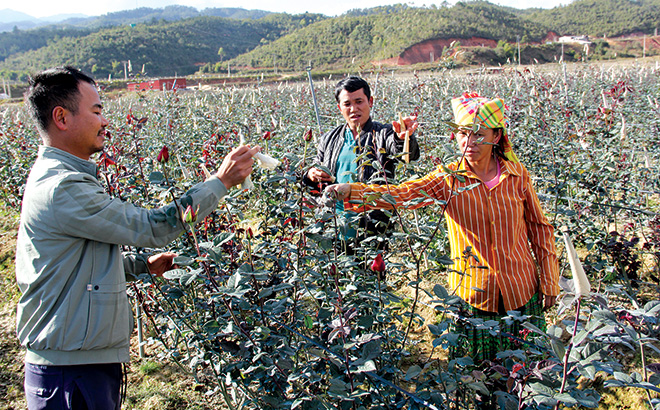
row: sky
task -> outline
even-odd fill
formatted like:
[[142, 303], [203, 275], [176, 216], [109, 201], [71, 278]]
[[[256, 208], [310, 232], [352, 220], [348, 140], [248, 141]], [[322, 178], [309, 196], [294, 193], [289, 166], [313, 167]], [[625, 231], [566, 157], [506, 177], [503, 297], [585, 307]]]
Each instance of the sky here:
[[[170, 5], [177, 4], [195, 7], [199, 10], [210, 7], [238, 7], [248, 9], [257, 9], [275, 12], [285, 12], [291, 14], [297, 14], [306, 12], [323, 14], [329, 16], [336, 16], [348, 10], [358, 8], [364, 8], [401, 3], [406, 0], [393, 1], [385, 0], [363, 0], [358, 2], [346, 0], [320, 1], [268, 0], [217, 1], [207, 0], [68, 0], [63, 1], [43, 0], [23, 0], [16, 2], [2, 1], [4, 5], [0, 9], [9, 9], [22, 12], [37, 18], [41, 18], [61, 14], [81, 13], [90, 16], [96, 16], [116, 11], [127, 10], [143, 7], [160, 8]], [[518, 8], [540, 7], [549, 8], [568, 3], [564, 0], [489, 0], [494, 4]], [[442, 1], [407, 2], [413, 6], [419, 6], [435, 4], [440, 5]], [[454, 4], [457, 0], [448, 0], [449, 4]]]

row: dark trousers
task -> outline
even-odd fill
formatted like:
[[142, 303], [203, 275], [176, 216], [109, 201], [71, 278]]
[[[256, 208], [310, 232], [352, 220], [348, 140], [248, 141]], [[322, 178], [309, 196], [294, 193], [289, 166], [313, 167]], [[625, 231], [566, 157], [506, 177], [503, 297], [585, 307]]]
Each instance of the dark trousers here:
[[24, 387], [29, 410], [45, 409], [50, 410], [119, 410], [121, 405], [120, 394], [122, 375], [121, 363], [62, 366], [55, 366], [37, 365], [25, 363], [25, 380]]

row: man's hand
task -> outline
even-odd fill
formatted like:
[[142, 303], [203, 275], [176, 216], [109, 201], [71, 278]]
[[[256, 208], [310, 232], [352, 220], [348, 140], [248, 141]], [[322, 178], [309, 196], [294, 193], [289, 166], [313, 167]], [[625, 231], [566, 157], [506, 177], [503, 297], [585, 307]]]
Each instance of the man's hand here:
[[313, 167], [308, 170], [307, 176], [312, 182], [321, 183], [326, 182], [330, 183], [334, 182], [335, 178], [324, 171], [317, 168]]
[[543, 310], [546, 311], [553, 307], [555, 305], [556, 301], [556, 296], [544, 295], [543, 296], [543, 301], [544, 305]]
[[338, 184], [330, 185], [324, 189], [324, 196], [337, 201], [343, 201], [350, 197], [351, 189], [351, 185], [347, 183]]
[[215, 174], [225, 186], [228, 189], [241, 183], [252, 173], [252, 166], [254, 162], [253, 157], [256, 153], [260, 151], [260, 147], [251, 148], [248, 146], [241, 146], [231, 151], [224, 159], [217, 173]]
[[402, 140], [405, 138], [406, 134], [409, 136], [415, 132], [419, 125], [417, 121], [417, 116], [410, 116], [402, 119], [404, 126], [405, 131], [402, 131], [401, 120], [392, 122], [392, 125], [396, 133], [398, 138]]
[[177, 268], [177, 266], [173, 264], [173, 260], [178, 254], [171, 252], [162, 253], [150, 256], [147, 261], [147, 265], [150, 273], [159, 277], [165, 272], [172, 269]]

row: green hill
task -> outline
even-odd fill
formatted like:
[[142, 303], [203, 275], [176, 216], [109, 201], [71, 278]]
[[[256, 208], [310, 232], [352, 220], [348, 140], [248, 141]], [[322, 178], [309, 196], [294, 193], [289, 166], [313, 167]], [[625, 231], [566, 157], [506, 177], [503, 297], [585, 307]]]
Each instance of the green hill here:
[[536, 9], [528, 14], [524, 14], [524, 18], [547, 27], [561, 35], [588, 35], [594, 37], [614, 37], [638, 33], [653, 34], [660, 26], [660, 0], [577, 0], [568, 5], [545, 10]]
[[56, 42], [65, 37], [82, 37], [101, 30], [117, 26], [162, 22], [167, 21], [172, 22], [197, 17], [211, 16], [242, 20], [260, 19], [273, 13], [260, 10], [248, 10], [240, 8], [209, 8], [199, 11], [193, 7], [177, 6], [169, 6], [157, 9], [144, 7], [130, 10], [108, 13], [101, 16], [84, 18], [72, 18], [57, 24], [52, 24], [42, 27], [25, 30], [15, 29], [0, 33], [0, 61], [4, 61], [9, 55], [35, 50]]
[[143, 65], [148, 75], [154, 76], [191, 74], [198, 70], [199, 66], [211, 61], [219, 61], [223, 58], [233, 58], [252, 49], [265, 41], [270, 41], [320, 19], [320, 15], [302, 15], [272, 14], [258, 20], [239, 20], [217, 17], [201, 17], [172, 22], [161, 21], [151, 24], [139, 24], [132, 26], [122, 26], [105, 29], [80, 37], [62, 37], [39, 49], [9, 56], [0, 65], [0, 74], [14, 79], [22, 74], [52, 66], [66, 64], [74, 65], [99, 77], [124, 76], [123, 61], [130, 61], [134, 71], [141, 71]]
[[495, 40], [515, 40], [517, 35], [540, 41], [547, 33], [548, 29], [537, 23], [520, 18], [503, 8], [486, 2], [458, 3], [450, 8], [414, 8], [403, 6], [388, 8], [377, 14], [367, 13], [357, 16], [355, 11], [339, 17], [315, 23], [237, 57], [227, 63], [233, 65], [255, 67], [270, 67], [275, 66], [299, 70], [310, 63], [315, 67], [322, 67], [362, 63], [396, 57], [409, 47], [425, 40], [441, 38], [463, 38], [480, 37]]
[[[75, 65], [101, 78], [109, 76], [124, 77], [124, 62], [130, 61], [135, 75], [143, 71], [150, 76], [188, 75], [197, 71], [212, 72], [224, 71], [228, 67], [266, 68], [275, 67], [286, 70], [300, 70], [309, 65], [319, 69], [354, 67], [398, 57], [422, 43], [456, 40], [464, 46], [478, 47], [481, 38], [497, 49], [472, 50], [468, 54], [481, 56], [476, 61], [485, 64], [497, 64], [514, 59], [511, 43], [542, 43], [550, 31], [562, 35], [615, 36], [633, 34], [653, 34], [660, 25], [660, 0], [578, 0], [568, 5], [547, 10], [539, 9], [520, 10], [477, 0], [439, 7], [414, 7], [400, 4], [366, 9], [355, 9], [335, 18], [314, 14], [295, 15], [277, 14], [239, 9], [206, 9], [200, 13], [220, 15], [184, 18], [196, 9], [172, 5], [161, 10], [140, 9], [124, 13], [113, 13], [106, 21], [124, 22], [152, 16], [148, 22], [93, 29], [52, 28], [4, 33], [0, 35], [0, 65], [0, 76], [11, 79], [24, 79], [28, 73], [59, 64]], [[600, 41], [601, 57], [623, 55], [617, 51], [605, 52], [606, 46]], [[526, 55], [533, 61], [552, 61], [539, 54], [537, 58], [531, 51]], [[526, 45], [540, 49], [553, 47]], [[555, 49], [546, 52], [556, 57]], [[434, 48], [438, 57], [442, 49]], [[238, 20], [230, 17], [246, 17]]]

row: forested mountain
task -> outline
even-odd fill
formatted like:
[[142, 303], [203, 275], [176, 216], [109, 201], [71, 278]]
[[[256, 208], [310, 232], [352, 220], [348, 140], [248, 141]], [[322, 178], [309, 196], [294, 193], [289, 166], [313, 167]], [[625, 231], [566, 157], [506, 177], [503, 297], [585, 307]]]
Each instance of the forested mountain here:
[[176, 5], [172, 5], [157, 9], [144, 7], [130, 10], [108, 13], [101, 16], [84, 19], [74, 19], [65, 21], [62, 23], [84, 28], [97, 28], [130, 24], [147, 23], [152, 23], [163, 20], [172, 22], [190, 18], [209, 16], [236, 19], [259, 19], [273, 13], [261, 10], [249, 10], [238, 8], [207, 8], [200, 11], [193, 7]]
[[0, 61], [4, 60], [9, 56], [13, 54], [19, 54], [28, 51], [38, 49], [57, 42], [63, 38], [72, 38], [83, 37], [90, 34], [93, 30], [68, 27], [47, 26], [41, 28], [26, 30], [16, 30], [0, 33]]
[[152, 8], [144, 7], [123, 11], [107, 13], [100, 16], [68, 15], [60, 15], [39, 19], [8, 9], [0, 10], [4, 18], [0, 19], [0, 33], [14, 30], [14, 28], [23, 29], [29, 29], [46, 26], [49, 30], [56, 27], [79, 28], [91, 28], [95, 29], [119, 25], [158, 21], [158, 20], [175, 21], [193, 17], [212, 16], [239, 19], [258, 19], [273, 13], [261, 10], [248, 10], [240, 8], [207, 8], [200, 11], [193, 7], [173, 5], [160, 8]]
[[199, 11], [193, 7], [179, 6], [168, 6], [160, 9], [148, 8], [144, 7], [131, 10], [109, 13], [97, 17], [79, 18], [70, 18], [56, 24], [51, 24], [43, 27], [21, 30], [16, 28], [4, 32], [0, 31], [0, 62], [10, 55], [38, 49], [65, 37], [82, 37], [105, 28], [123, 25], [133, 25], [141, 23], [153, 23], [167, 21], [173, 22], [189, 18], [207, 16], [221, 17], [233, 19], [259, 19], [273, 13], [260, 10], [249, 10], [238, 8], [209, 8]]
[[638, 33], [653, 34], [656, 29], [660, 29], [660, 0], [576, 0], [568, 5], [545, 10], [536, 9], [523, 17], [547, 27], [560, 34], [585, 34], [595, 37], [612, 37]]
[[[314, 68], [333, 68], [364, 64], [399, 57], [419, 44], [448, 39], [455, 39], [466, 44], [474, 38], [484, 39], [492, 47], [499, 42], [508, 55], [503, 59], [514, 57], [508, 42], [541, 42], [551, 32], [563, 35], [615, 36], [636, 33], [652, 34], [660, 25], [660, 0], [577, 0], [569, 5], [547, 10], [537, 9], [519, 10], [476, 0], [438, 7], [386, 6], [369, 9], [355, 9], [333, 19], [319, 14], [291, 15], [233, 9], [207, 9], [200, 12], [214, 15], [169, 21], [169, 17], [180, 18], [197, 10], [188, 7], [172, 6], [161, 9], [141, 9], [107, 15], [106, 21], [124, 25], [99, 29], [48, 28], [0, 34], [0, 70], [0, 76], [12, 79], [24, 79], [27, 73], [58, 64], [72, 64], [101, 78], [109, 75], [124, 77], [124, 65], [129, 61], [135, 75], [142, 72], [143, 65], [147, 75], [154, 76], [191, 74], [203, 67], [202, 71], [224, 71], [227, 66], [264, 68], [301, 69], [311, 63]], [[123, 24], [131, 19], [147, 19], [142, 23]]]
[[85, 17], [85, 15], [78, 13], [69, 13], [59, 14], [51, 16], [39, 18], [34, 17], [27, 14], [9, 9], [2, 9], [0, 12], [0, 32], [10, 31], [14, 29], [30, 29], [42, 26], [55, 24], [65, 20], [74, 18]]
[[406, 48], [425, 40], [439, 38], [463, 38], [480, 37], [497, 40], [516, 40], [516, 36], [525, 36], [531, 40], [539, 41], [547, 35], [548, 29], [540, 24], [520, 18], [501, 7], [482, 1], [464, 3], [457, 3], [454, 7], [432, 8], [415, 8], [404, 6], [384, 8], [379, 14], [367, 13], [357, 16], [355, 11], [336, 18], [323, 20], [235, 58], [229, 64], [257, 67], [272, 67], [300, 68], [310, 63], [315, 67], [319, 67], [388, 59], [400, 55]]
[[62, 37], [37, 50], [11, 55], [0, 64], [0, 75], [15, 77], [26, 71], [33, 71], [54, 65], [71, 64], [100, 77], [113, 76], [124, 76], [123, 61], [130, 61], [134, 72], [141, 72], [143, 64], [147, 74], [153, 76], [191, 74], [208, 61], [218, 61], [224, 58], [233, 58], [252, 49], [265, 41], [271, 41], [324, 17], [310, 14], [302, 15], [272, 14], [257, 20], [237, 20], [219, 17], [199, 17], [171, 23], [166, 21], [130, 26], [120, 26], [98, 31], [82, 37]]

